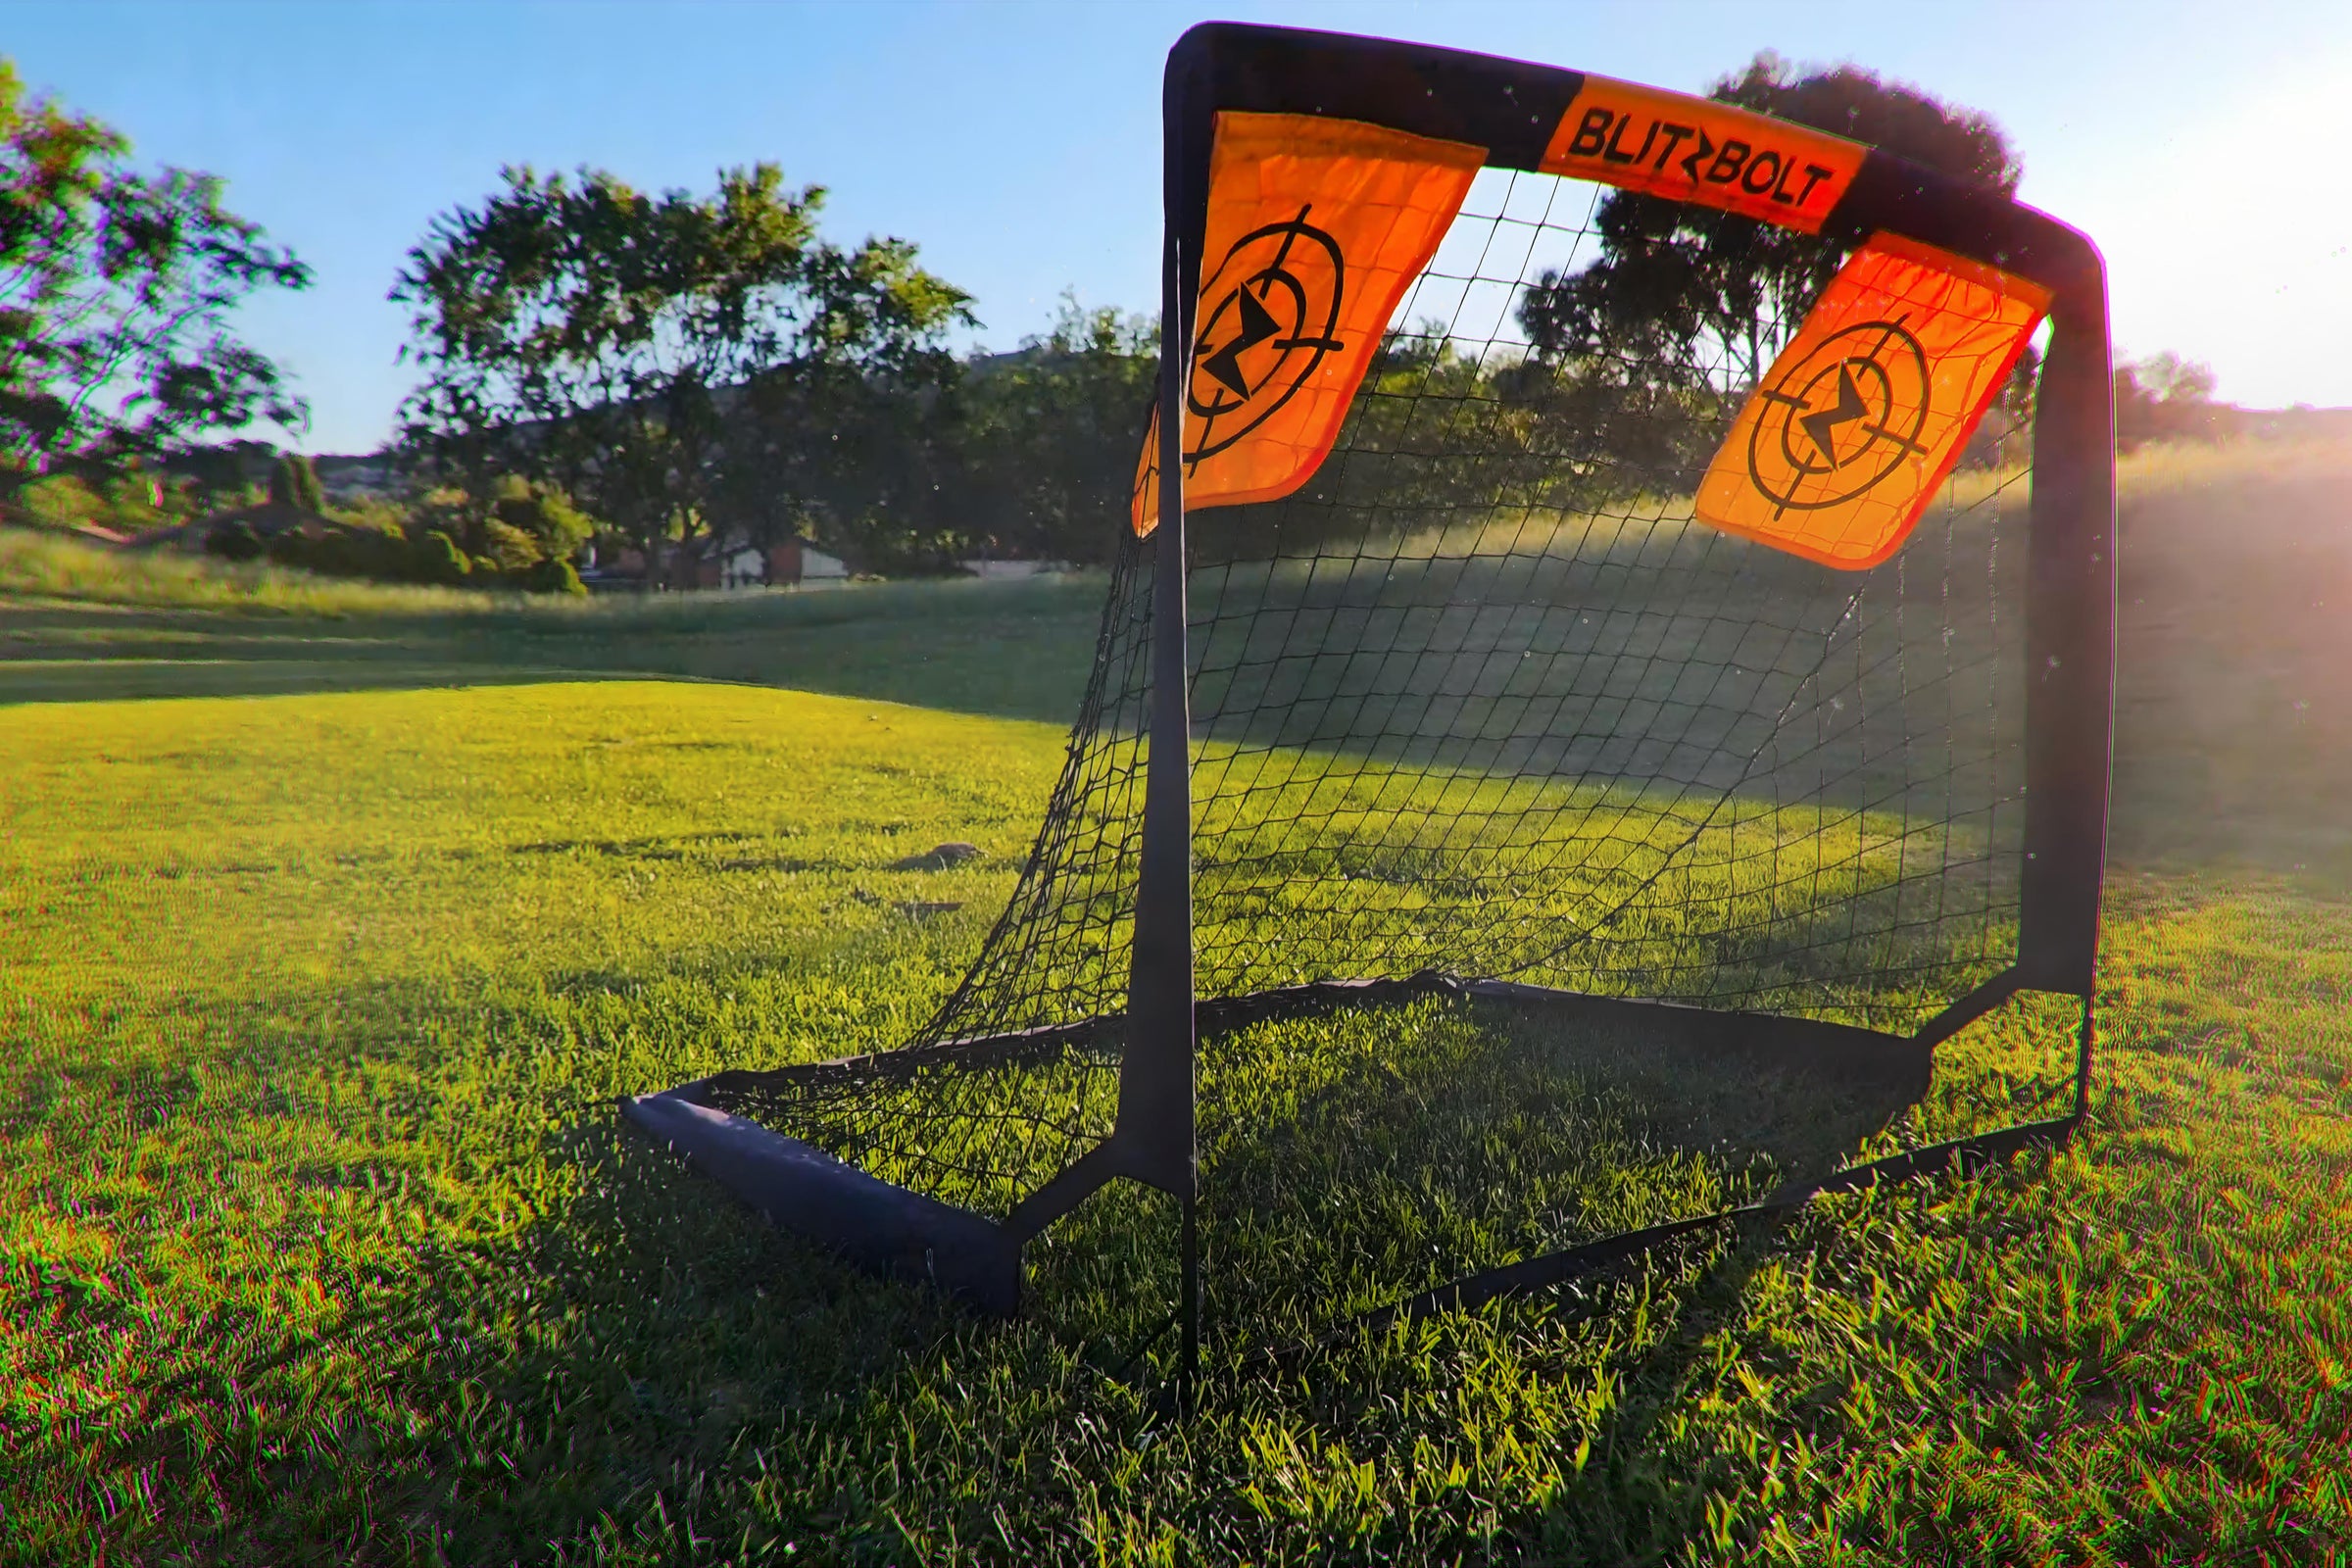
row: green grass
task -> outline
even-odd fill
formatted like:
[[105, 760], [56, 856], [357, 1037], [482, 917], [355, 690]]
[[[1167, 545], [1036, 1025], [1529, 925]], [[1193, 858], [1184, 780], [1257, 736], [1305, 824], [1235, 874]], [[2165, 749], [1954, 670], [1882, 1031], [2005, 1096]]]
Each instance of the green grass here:
[[[620, 1130], [609, 1099], [726, 1065], [831, 1055], [903, 1042], [960, 971], [1025, 853], [1089, 652], [1099, 581], [546, 607], [334, 586], [216, 572], [79, 592], [1, 553], [0, 1013], [0, 1561], [360, 1561], [2320, 1563], [2352, 1555], [2352, 821], [2326, 782], [2352, 763], [2331, 586], [2352, 556], [2340, 478], [2169, 475], [2128, 514], [2124, 697], [2094, 1124], [2071, 1151], [1991, 1175], [1846, 1198], [1570, 1295], [1399, 1330], [1281, 1377], [1221, 1378], [1190, 1426], [1152, 1422], [1147, 1387], [1111, 1375], [1167, 1307], [1170, 1214], [1147, 1197], [1093, 1204], [1040, 1255], [1040, 1310], [1007, 1328], [865, 1280], [745, 1218]], [[1926, 1101], [1911, 1108], [1434, 1002], [1247, 1030], [1206, 1054], [1220, 1367], [1256, 1334], [1294, 1331], [1485, 1258], [1763, 1193], [1788, 1176], [2025, 1112], [2057, 1079], [2049, 1015], [2005, 1012], [1954, 1043]], [[947, 872], [888, 868], [948, 837], [990, 852]]]
[[397, 586], [320, 578], [261, 564], [238, 564], [163, 550], [129, 552], [101, 549], [67, 534], [0, 527], [0, 593], [18, 601], [53, 601], [131, 607], [318, 615], [448, 612], [489, 608], [493, 600], [450, 589]]
[[761, 591], [567, 601], [323, 579], [269, 566], [238, 566], [170, 555], [107, 553], [65, 538], [0, 528], [0, 703], [340, 691], [650, 675], [793, 686], [1067, 725], [1088, 671], [1103, 590], [1101, 576], [1082, 575], [1020, 583], [924, 582], [799, 592]]

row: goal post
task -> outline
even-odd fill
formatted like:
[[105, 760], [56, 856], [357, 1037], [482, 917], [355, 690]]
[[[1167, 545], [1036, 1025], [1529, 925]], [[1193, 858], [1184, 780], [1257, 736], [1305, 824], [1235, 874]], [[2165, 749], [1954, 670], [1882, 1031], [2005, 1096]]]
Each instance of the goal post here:
[[[1436, 1311], [1556, 1283], [1730, 1215], [2069, 1136], [2086, 1109], [2108, 776], [2116, 562], [2105, 282], [2089, 241], [2033, 209], [1857, 143], [1716, 101], [1457, 51], [1281, 28], [1211, 23], [1177, 43], [1164, 79], [1162, 365], [1120, 538], [1094, 664], [1064, 769], [1010, 901], [961, 983], [914, 1044], [867, 1058], [735, 1071], [622, 1102], [624, 1115], [764, 1213], [880, 1273], [929, 1280], [993, 1312], [1018, 1306], [1026, 1244], [1121, 1178], [1175, 1200], [1183, 1365], [1194, 1360], [1202, 1276], [1200, 1044], [1279, 1016], [1447, 996], [1923, 1092], [1937, 1046], [2026, 992], [2077, 1002], [2072, 1109], [1615, 1235], [1563, 1238], [1405, 1296], [1384, 1313]], [[1686, 279], [1674, 310], [1631, 307], [1669, 272]]]

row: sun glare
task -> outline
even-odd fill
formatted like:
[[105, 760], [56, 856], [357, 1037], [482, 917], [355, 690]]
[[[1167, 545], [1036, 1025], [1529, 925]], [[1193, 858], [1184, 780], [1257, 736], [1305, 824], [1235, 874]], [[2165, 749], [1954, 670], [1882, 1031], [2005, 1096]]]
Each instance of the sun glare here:
[[2117, 341], [2126, 355], [2170, 348], [2215, 367], [2223, 398], [2247, 405], [2352, 405], [2352, 169], [2340, 155], [2342, 105], [2352, 90], [2352, 54], [2344, 54], [2186, 119], [2176, 135], [2148, 143], [2148, 159], [2117, 184], [2104, 221], [2082, 217], [2108, 257]]

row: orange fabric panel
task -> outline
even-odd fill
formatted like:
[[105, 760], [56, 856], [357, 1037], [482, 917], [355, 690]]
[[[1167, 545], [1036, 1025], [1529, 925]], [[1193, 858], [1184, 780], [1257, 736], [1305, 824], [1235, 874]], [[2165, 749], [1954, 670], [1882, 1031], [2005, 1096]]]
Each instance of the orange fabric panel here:
[[1857, 172], [1868, 151], [1862, 144], [1737, 107], [1599, 76], [1588, 76], [1556, 129], [1541, 166], [1546, 172], [1721, 209], [1814, 233]]
[[[1305, 116], [1225, 112], [1217, 115], [1185, 423], [1186, 504], [1191, 509], [1278, 499], [1304, 484], [1328, 454], [1393, 313], [1438, 247], [1485, 159], [1485, 149], [1352, 122]], [[1130, 519], [1140, 536], [1157, 524], [1157, 412], [1139, 458]]]
[[2050, 305], [2050, 291], [2032, 281], [1913, 241], [1882, 233], [1855, 252], [1826, 289], [1743, 407], [1698, 487], [1694, 509], [1699, 520], [1828, 565], [1857, 570], [1881, 564], [1900, 546], [1955, 462]]

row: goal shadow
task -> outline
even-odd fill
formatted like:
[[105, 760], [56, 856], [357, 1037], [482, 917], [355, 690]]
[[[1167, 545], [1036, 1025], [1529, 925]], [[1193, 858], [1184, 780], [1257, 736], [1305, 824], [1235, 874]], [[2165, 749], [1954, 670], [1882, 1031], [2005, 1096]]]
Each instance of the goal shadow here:
[[[1457, 994], [1264, 1019], [1204, 1040], [1200, 1051], [1202, 1289], [1216, 1343], [1244, 1355], [1308, 1344], [1380, 1309], [1480, 1273], [1599, 1240], [1758, 1202], [1786, 1185], [1828, 1177], [1924, 1098], [1924, 1058], [1897, 1052], [1876, 1067], [1768, 1041], [1742, 1049], [1740, 1023], [1691, 1009], [1617, 1008]], [[1069, 1333], [1108, 1339], [1148, 1329], [1152, 1305], [1168, 1304], [1167, 1265], [1138, 1271], [1160, 1201], [1152, 1194], [1113, 1187], [1055, 1226], [1053, 1246], [1033, 1250], [1030, 1298]]]

